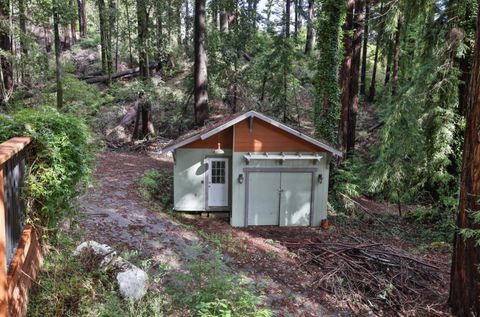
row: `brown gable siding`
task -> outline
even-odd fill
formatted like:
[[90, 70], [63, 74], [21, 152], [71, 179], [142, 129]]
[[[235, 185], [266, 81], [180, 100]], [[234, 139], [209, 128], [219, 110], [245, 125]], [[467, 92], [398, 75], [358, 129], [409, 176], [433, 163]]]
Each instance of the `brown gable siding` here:
[[218, 133], [204, 140], [197, 140], [182, 147], [185, 148], [194, 148], [192, 149], [207, 148], [216, 149], [219, 142], [222, 149], [232, 149], [233, 139], [233, 127], [231, 127]]
[[250, 119], [244, 120], [235, 125], [235, 152], [319, 152], [324, 150], [314, 145], [276, 127], [264, 121], [254, 118], [252, 132], [250, 132], [249, 123]]

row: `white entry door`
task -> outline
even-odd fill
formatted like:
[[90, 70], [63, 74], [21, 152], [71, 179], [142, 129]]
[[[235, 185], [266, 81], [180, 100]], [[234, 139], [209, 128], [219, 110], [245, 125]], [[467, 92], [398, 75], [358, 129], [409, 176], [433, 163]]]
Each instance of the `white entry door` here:
[[208, 179], [208, 207], [223, 207], [228, 206], [228, 181], [229, 177], [228, 164], [228, 158], [209, 158], [208, 161], [209, 174]]

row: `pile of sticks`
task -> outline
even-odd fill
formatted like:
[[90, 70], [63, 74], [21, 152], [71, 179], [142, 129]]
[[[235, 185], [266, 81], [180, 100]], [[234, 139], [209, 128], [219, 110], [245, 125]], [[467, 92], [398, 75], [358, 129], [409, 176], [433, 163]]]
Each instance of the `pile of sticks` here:
[[301, 266], [313, 276], [313, 286], [332, 294], [340, 300], [346, 300], [349, 306], [354, 305], [376, 310], [387, 307], [397, 312], [409, 310], [421, 304], [421, 299], [438, 297], [438, 290], [443, 282], [443, 275], [440, 268], [419, 258], [414, 257], [406, 252], [380, 243], [373, 243], [356, 239], [357, 243], [324, 242], [320, 241], [286, 242], [282, 243], [292, 252], [297, 254]]

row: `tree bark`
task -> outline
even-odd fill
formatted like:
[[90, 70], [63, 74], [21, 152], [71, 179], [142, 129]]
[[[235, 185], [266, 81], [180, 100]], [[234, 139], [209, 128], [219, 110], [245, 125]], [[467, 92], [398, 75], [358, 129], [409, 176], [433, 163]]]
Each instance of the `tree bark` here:
[[[478, 13], [474, 64], [470, 84], [470, 90], [466, 112], [466, 125], [463, 156], [463, 164], [460, 191], [459, 210], [457, 218], [457, 227], [460, 229], [480, 230], [480, 224], [474, 222], [470, 214], [480, 211], [480, 140], [477, 129], [480, 125], [480, 9]], [[480, 316], [480, 248], [476, 243], [475, 239], [471, 238], [467, 239], [457, 230], [454, 237], [454, 245], [449, 303], [455, 315], [465, 317]]]
[[366, 0], [365, 5], [365, 19], [364, 26], [363, 43], [362, 58], [361, 75], [360, 94], [364, 96], [365, 96], [366, 92], [366, 77], [367, 63], [368, 47], [369, 25], [369, 10], [370, 12], [369, 4], [369, 0]]
[[18, 2], [19, 18], [19, 27], [21, 32], [20, 39], [20, 45], [22, 49], [22, 56], [25, 57], [28, 55], [28, 50], [26, 38], [27, 34], [26, 27], [26, 20], [27, 22], [26, 14], [25, 9], [26, 11], [25, 4], [25, 0], [19, 0]]
[[191, 31], [191, 20], [190, 11], [189, 0], [185, 0], [185, 15], [184, 19], [185, 27], [185, 34], [184, 43], [185, 51], [189, 50], [188, 49], [191, 37], [190, 35]]
[[132, 67], [133, 67], [133, 62], [132, 43], [131, 28], [131, 24], [129, 10], [129, 5], [128, 1], [125, 1], [125, 7], [127, 23], [128, 42], [129, 56], [129, 66]]
[[376, 90], [376, 79], [378, 63], [378, 59], [380, 42], [380, 37], [381, 36], [377, 35], [376, 46], [375, 51], [373, 68], [372, 73], [371, 84], [370, 84], [368, 100], [370, 102], [374, 102], [375, 98]]
[[[9, 96], [13, 87], [13, 76], [12, 65], [8, 57], [7, 57], [2, 54], [0, 57], [0, 76], [2, 76], [0, 84], [1, 85], [0, 90], [1, 95], [0, 98], [0, 105], [5, 105], [8, 101]], [[10, 11], [10, 0], [2, 0], [0, 3], [0, 22], [3, 26], [8, 25], [9, 21]], [[0, 27], [0, 49], [1, 49], [7, 52], [11, 52], [11, 42], [9, 33], [7, 28]]]
[[402, 25], [402, 18], [400, 15], [398, 18], [397, 30], [396, 28], [395, 37], [394, 51], [393, 60], [393, 68], [392, 77], [393, 75], [392, 84], [392, 95], [394, 96], [397, 94], [399, 75], [400, 50], [400, 37]]
[[308, 5], [308, 9], [307, 30], [307, 34], [305, 50], [305, 54], [309, 55], [311, 52], [313, 48], [314, 38], [314, 0], [309, 0]]
[[195, 51], [194, 72], [194, 100], [195, 122], [199, 125], [204, 125], [204, 124], [208, 118], [208, 93], [207, 88], [208, 84], [207, 77], [207, 58], [205, 50], [206, 14], [206, 0], [195, 0], [195, 23], [194, 46]]
[[344, 56], [342, 64], [340, 85], [341, 87], [341, 108], [339, 130], [339, 142], [343, 153], [346, 154], [348, 145], [349, 114], [351, 78], [352, 63], [353, 57], [353, 40], [350, 34], [352, 32], [354, 24], [354, 16], [355, 0], [347, 0], [346, 15], [345, 23], [343, 27], [343, 32], [344, 36], [343, 40], [344, 48]]
[[104, 0], [97, 0], [98, 11], [99, 15], [100, 40], [101, 48], [101, 58], [102, 72], [106, 75], [108, 71], [107, 60], [107, 46], [106, 25], [106, 21], [105, 4]]
[[80, 37], [85, 37], [87, 32], [86, 10], [86, 1], [88, 0], [77, 0], [78, 10], [78, 17], [79, 27]]
[[[77, 28], [76, 19], [72, 19], [70, 24], [71, 36], [72, 45], [74, 45], [76, 43], [77, 39]], [[73, 8], [77, 5], [77, 2], [74, 0], [70, 0], [70, 7]], [[75, 11], [78, 11], [78, 7], [77, 10]]]
[[56, 72], [56, 84], [57, 104], [57, 108], [63, 108], [63, 82], [62, 75], [61, 52], [61, 48], [59, 28], [59, 7], [58, 0], [53, 0], [53, 16], [54, 38], [55, 50]]
[[347, 147], [346, 151], [347, 157], [351, 157], [354, 153], [355, 145], [356, 125], [359, 106], [359, 90], [360, 68], [361, 60], [362, 40], [364, 31], [365, 13], [365, 0], [356, 0], [355, 3], [354, 33], [353, 44], [353, 55], [351, 73], [350, 90], [349, 99], [350, 97], [349, 107], [348, 124]]
[[137, 40], [139, 61], [140, 75], [143, 79], [148, 79], [149, 75], [147, 46], [148, 26], [148, 18], [147, 7], [145, 1], [147, 0], [137, 0], [137, 6], [138, 34], [138, 38]]
[[290, 14], [291, 4], [291, 0], [286, 0], [285, 3], [285, 13], [284, 17], [285, 29], [285, 38], [290, 38], [290, 18], [291, 12]]

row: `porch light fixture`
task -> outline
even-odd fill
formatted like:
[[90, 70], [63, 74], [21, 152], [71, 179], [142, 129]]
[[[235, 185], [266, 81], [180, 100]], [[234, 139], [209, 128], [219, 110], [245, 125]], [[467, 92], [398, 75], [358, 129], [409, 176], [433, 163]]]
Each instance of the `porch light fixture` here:
[[324, 175], [320, 174], [318, 176], [318, 183], [321, 184], [323, 183], [323, 176]]
[[239, 174], [238, 179], [238, 183], [243, 184], [244, 180], [244, 178], [243, 174]]
[[224, 150], [221, 149], [221, 144], [219, 141], [217, 144], [217, 149], [214, 150], [214, 153], [220, 155], [220, 154], [224, 154], [225, 153]]

